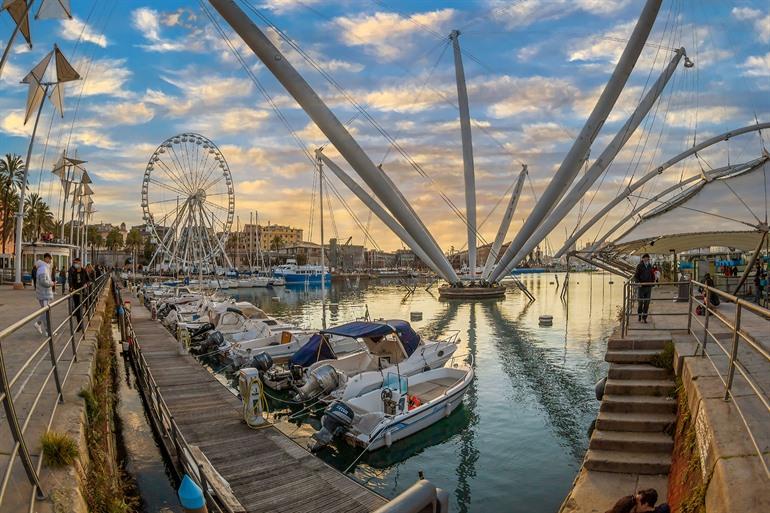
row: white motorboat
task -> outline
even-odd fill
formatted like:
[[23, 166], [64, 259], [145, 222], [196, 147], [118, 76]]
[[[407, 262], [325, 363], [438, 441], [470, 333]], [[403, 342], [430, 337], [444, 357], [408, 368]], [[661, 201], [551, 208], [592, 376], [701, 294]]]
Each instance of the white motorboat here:
[[463, 397], [474, 378], [472, 362], [461, 362], [455, 357], [447, 366], [423, 372], [407, 377], [391, 371], [386, 374], [383, 387], [346, 401], [335, 401], [327, 407], [321, 422], [323, 428], [314, 434], [315, 444], [311, 449], [316, 450], [327, 445], [337, 436], [343, 436], [348, 443], [373, 451], [390, 445], [422, 430], [447, 417], [461, 404]]
[[[292, 387], [297, 388], [297, 400], [304, 400], [327, 395], [340, 388], [349, 386], [353, 397], [382, 386], [384, 370], [392, 370], [404, 376], [443, 366], [457, 349], [456, 338], [439, 341], [424, 340], [413, 330], [408, 322], [401, 320], [376, 321], [355, 321], [322, 331], [290, 359], [290, 368], [299, 365], [304, 369], [300, 378], [296, 371], [291, 374]], [[361, 349], [342, 356], [332, 353], [326, 356], [323, 341], [330, 336], [355, 340]]]

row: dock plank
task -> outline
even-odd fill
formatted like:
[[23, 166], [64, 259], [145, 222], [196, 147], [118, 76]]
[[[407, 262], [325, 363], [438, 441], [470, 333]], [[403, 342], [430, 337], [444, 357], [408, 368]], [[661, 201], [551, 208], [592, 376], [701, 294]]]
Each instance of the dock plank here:
[[248, 512], [348, 513], [373, 511], [387, 502], [383, 497], [346, 476], [314, 456], [280, 431], [272, 427], [257, 430], [249, 429], [240, 416], [240, 401], [206, 369], [190, 355], [179, 355], [174, 337], [157, 321], [153, 321], [148, 311], [132, 296], [132, 323], [143, 355], [158, 386], [159, 391], [186, 440], [200, 449], [216, 470], [229, 484], [235, 496]]

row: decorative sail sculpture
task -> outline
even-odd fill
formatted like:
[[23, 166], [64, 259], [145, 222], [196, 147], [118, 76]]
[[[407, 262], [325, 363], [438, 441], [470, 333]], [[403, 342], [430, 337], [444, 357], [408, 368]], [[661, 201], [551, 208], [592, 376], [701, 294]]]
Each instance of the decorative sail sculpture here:
[[[80, 77], [55, 44], [53, 50], [46, 55], [23, 79], [23, 83], [29, 84], [29, 89], [25, 114], [25, 125], [29, 119], [33, 111], [37, 111], [25, 162], [22, 184], [19, 196], [19, 209], [17, 213], [15, 244], [15, 277], [14, 288], [24, 288], [21, 279], [21, 267], [23, 236], [24, 198], [26, 193], [28, 174], [35, 137], [45, 97], [51, 87], [55, 88], [51, 98], [54, 107], [63, 117], [63, 98], [60, 84], [80, 79]], [[47, 77], [49, 64], [53, 58], [55, 65], [54, 75], [51, 80]]]
[[[6, 46], [0, 59], [0, 77], [16, 36], [20, 31], [31, 49], [32, 45], [29, 20], [29, 13], [35, 1], [36, 0], [3, 0], [2, 6], [0, 6], [0, 11], [7, 10], [14, 22], [15, 27], [11, 35], [8, 39]], [[59, 19], [72, 18], [72, 14], [69, 0], [42, 0], [35, 19]]]

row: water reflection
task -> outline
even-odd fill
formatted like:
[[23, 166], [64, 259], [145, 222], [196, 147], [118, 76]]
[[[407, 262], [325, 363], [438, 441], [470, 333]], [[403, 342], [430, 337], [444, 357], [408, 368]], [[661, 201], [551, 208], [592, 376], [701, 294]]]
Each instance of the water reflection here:
[[[537, 301], [530, 304], [518, 290], [511, 290], [504, 301], [441, 302], [420, 286], [407, 296], [404, 286], [373, 281], [333, 283], [326, 293], [329, 324], [339, 324], [362, 316], [368, 307], [372, 317], [409, 319], [412, 312], [422, 312], [424, 320], [411, 323], [424, 337], [437, 338], [459, 330], [461, 342], [456, 354], [474, 354], [476, 377], [461, 406], [451, 416], [388, 449], [364, 455], [351, 472], [354, 478], [390, 498], [413, 484], [420, 469], [433, 482], [450, 493], [451, 511], [474, 512], [496, 511], [538, 513], [550, 513], [557, 510], [574, 477], [587, 445], [586, 431], [599, 406], [593, 399], [593, 383], [605, 373], [604, 351], [606, 339], [616, 325], [617, 296], [604, 275], [573, 273], [562, 302], [564, 279], [560, 276], [558, 289], [553, 274], [522, 276], [527, 287], [537, 296]], [[308, 327], [319, 328], [321, 319], [321, 288], [277, 289], [235, 289], [239, 298], [252, 301], [272, 315]], [[360, 454], [360, 449], [341, 446], [323, 457], [342, 471]], [[538, 315], [551, 314], [555, 320], [551, 328], [538, 327]], [[297, 427], [296, 437], [313, 428], [305, 423]]]
[[518, 324], [508, 320], [495, 303], [484, 304], [485, 311], [492, 320], [496, 335], [496, 346], [500, 357], [504, 363], [503, 367], [511, 382], [513, 389], [520, 393], [522, 385], [528, 387], [547, 414], [550, 425], [567, 446], [576, 460], [581, 460], [585, 452], [587, 443], [581, 421], [588, 406], [593, 401], [586, 388], [579, 383], [571, 372], [562, 365], [557, 365], [552, 362], [552, 350], [541, 347], [533, 336]]

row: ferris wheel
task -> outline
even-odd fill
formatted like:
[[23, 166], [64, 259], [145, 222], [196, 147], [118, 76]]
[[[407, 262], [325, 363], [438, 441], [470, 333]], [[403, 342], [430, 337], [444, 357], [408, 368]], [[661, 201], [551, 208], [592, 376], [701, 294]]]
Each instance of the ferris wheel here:
[[229, 167], [220, 149], [210, 139], [195, 133], [183, 133], [167, 139], [159, 145], [150, 158], [144, 173], [141, 203], [144, 220], [157, 246], [153, 262], [162, 263], [160, 259], [179, 270], [191, 268], [199, 264], [213, 266], [220, 253], [227, 260], [224, 249], [233, 222], [235, 203], [233, 183]]

